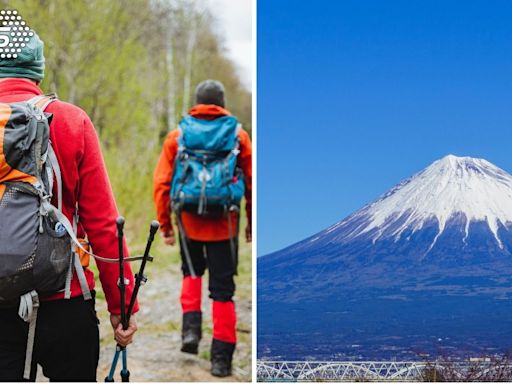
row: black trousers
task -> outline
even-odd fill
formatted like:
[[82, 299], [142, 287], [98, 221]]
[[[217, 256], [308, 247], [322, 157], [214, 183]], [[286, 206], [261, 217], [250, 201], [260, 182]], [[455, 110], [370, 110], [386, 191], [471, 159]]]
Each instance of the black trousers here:
[[[81, 296], [68, 300], [61, 300], [41, 302], [37, 319], [31, 381], [35, 381], [37, 363], [43, 367], [43, 374], [52, 381], [61, 381], [70, 382], [74, 381], [87, 382], [95, 382], [99, 356], [99, 334], [98, 321], [95, 310], [94, 299], [86, 302]], [[18, 315], [18, 307], [13, 308], [0, 308], [0, 381], [24, 381], [23, 377], [28, 329], [28, 323], [24, 322]]]
[[[206, 242], [187, 239], [186, 244], [189, 251], [194, 271], [197, 276], [202, 276], [207, 268], [209, 271], [209, 284], [210, 298], [216, 301], [231, 301], [235, 291], [235, 287], [234, 276], [237, 270], [238, 254], [238, 245], [236, 240], [233, 241], [233, 249], [230, 240]], [[185, 257], [184, 246], [180, 241], [180, 250], [182, 261], [182, 271], [184, 276], [191, 276]]]

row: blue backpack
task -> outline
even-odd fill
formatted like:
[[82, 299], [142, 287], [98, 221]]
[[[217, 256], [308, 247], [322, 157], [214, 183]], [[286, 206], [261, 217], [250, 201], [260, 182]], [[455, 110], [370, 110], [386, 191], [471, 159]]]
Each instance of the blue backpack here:
[[239, 153], [239, 141], [238, 136], [239, 124], [237, 119], [232, 116], [224, 116], [211, 120], [198, 119], [191, 116], [186, 116], [179, 122], [180, 135], [178, 139], [178, 153], [176, 158], [174, 174], [171, 183], [171, 196], [173, 208], [176, 212], [187, 211], [202, 216], [207, 216], [224, 214], [233, 209], [238, 210], [245, 190], [243, 174], [237, 166], [237, 157]]

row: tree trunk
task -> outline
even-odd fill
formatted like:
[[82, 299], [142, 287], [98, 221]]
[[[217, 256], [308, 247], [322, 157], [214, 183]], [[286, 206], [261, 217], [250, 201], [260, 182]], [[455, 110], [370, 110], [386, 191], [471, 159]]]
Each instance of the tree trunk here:
[[194, 14], [191, 23], [191, 29], [189, 34], [189, 38], [187, 43], [187, 47], [185, 67], [185, 73], [183, 87], [183, 92], [182, 115], [184, 115], [188, 112], [190, 98], [192, 70], [193, 60], [193, 53], [196, 40], [197, 26], [197, 22]]
[[176, 80], [174, 64], [174, 50], [173, 41], [171, 36], [169, 36], [167, 44], [166, 60], [167, 68], [168, 79], [167, 86], [167, 130], [173, 130], [176, 126]]

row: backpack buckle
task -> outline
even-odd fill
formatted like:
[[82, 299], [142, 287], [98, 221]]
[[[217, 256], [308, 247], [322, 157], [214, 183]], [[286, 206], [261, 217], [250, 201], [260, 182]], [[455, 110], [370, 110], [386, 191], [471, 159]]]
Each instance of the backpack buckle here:
[[203, 183], [205, 183], [211, 180], [212, 178], [211, 174], [204, 168], [203, 168], [198, 175], [198, 179]]

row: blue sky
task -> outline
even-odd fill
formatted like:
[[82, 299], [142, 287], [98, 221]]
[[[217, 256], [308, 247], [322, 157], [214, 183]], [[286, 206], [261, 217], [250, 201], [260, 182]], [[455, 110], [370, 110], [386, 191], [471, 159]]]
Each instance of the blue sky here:
[[275, 251], [313, 234], [340, 220], [377, 197], [395, 184], [449, 153], [462, 156], [484, 157], [512, 174], [512, 1], [397, 1], [340, 0], [305, 2], [293, 0], [258, 0], [258, 126], [258, 256]]

